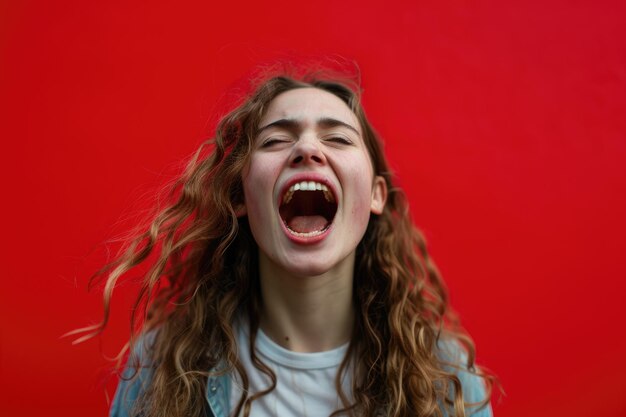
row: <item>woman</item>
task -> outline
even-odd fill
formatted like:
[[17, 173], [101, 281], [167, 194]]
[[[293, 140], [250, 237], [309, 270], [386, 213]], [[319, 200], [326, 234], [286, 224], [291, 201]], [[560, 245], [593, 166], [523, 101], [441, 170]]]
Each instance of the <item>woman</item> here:
[[146, 313], [130, 343], [132, 351], [111, 408], [111, 416], [326, 416], [330, 415], [387, 416], [490, 416], [491, 378], [474, 367], [474, 346], [449, 310], [444, 284], [428, 254], [422, 236], [412, 224], [403, 194], [395, 187], [377, 137], [360, 104], [357, 90], [341, 82], [303, 77], [300, 81], [281, 75], [264, 81], [243, 103], [219, 122], [214, 141], [201, 148], [175, 187], [171, 203], [160, 211], [146, 231], [133, 241], [123, 256], [106, 270], [105, 323], [111, 294], [119, 277], [143, 262], [149, 265], [136, 306]]

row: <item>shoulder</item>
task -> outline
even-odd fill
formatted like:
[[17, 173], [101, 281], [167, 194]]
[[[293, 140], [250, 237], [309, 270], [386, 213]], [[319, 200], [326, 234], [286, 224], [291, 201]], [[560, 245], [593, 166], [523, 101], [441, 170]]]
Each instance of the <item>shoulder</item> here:
[[[133, 417], [141, 415], [141, 411], [137, 409], [137, 405], [148, 390], [154, 374], [155, 364], [152, 359], [152, 352], [156, 337], [154, 331], [140, 338], [133, 347], [119, 381], [114, 398], [109, 411], [109, 417]], [[230, 394], [230, 375], [225, 372], [223, 367], [217, 367], [214, 375], [210, 376], [207, 385], [206, 399], [208, 403], [207, 416], [228, 416], [228, 402]]]
[[149, 333], [138, 340], [133, 347], [126, 364], [125, 368], [121, 374], [114, 398], [110, 410], [110, 417], [130, 417], [137, 401], [146, 390], [152, 377], [152, 363], [150, 357], [150, 353], [155, 337], [154, 333]]
[[487, 392], [484, 378], [479, 375], [479, 368], [476, 366], [468, 367], [468, 356], [466, 351], [457, 340], [451, 339], [439, 341], [437, 355], [444, 366], [445, 371], [454, 373], [458, 378], [461, 384], [464, 401], [467, 405], [466, 410], [467, 416], [474, 417], [492, 417], [493, 415], [491, 407], [489, 403], [482, 408], [479, 403], [484, 402], [487, 398]]

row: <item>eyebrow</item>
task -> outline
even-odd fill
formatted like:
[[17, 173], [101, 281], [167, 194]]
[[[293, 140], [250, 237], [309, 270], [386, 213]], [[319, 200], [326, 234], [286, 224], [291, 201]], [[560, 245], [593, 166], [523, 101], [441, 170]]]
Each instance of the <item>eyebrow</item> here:
[[[274, 127], [282, 128], [293, 132], [301, 131], [303, 123], [295, 119], [279, 119], [260, 128], [256, 132], [257, 136], [265, 130]], [[355, 133], [360, 136], [359, 130], [347, 123], [330, 117], [324, 117], [317, 120], [317, 126], [324, 128], [343, 127], [350, 129]]]

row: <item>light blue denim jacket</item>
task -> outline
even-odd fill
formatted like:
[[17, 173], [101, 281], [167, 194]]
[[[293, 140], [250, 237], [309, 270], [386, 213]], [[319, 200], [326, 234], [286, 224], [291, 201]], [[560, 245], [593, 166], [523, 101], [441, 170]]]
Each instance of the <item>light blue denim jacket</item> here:
[[[134, 404], [144, 391], [151, 378], [150, 366], [142, 367], [137, 378], [128, 379], [134, 374], [134, 369], [127, 367], [123, 373], [123, 377], [120, 381], [110, 411], [110, 417], [131, 417], [131, 412]], [[206, 398], [208, 406], [207, 417], [222, 417], [230, 417], [230, 398], [231, 394], [230, 383], [230, 375], [226, 373], [219, 376], [211, 376], [208, 380], [206, 394]], [[472, 373], [464, 371], [456, 371], [462, 386], [465, 401], [472, 403], [482, 401], [485, 396], [485, 389], [481, 378]], [[479, 410], [467, 409], [465, 414], [469, 417], [492, 417], [492, 407], [488, 406]], [[138, 353], [139, 363], [146, 363], [143, 359], [142, 354]], [[135, 352], [143, 351], [141, 342]], [[448, 354], [444, 352], [444, 357], [449, 358]]]

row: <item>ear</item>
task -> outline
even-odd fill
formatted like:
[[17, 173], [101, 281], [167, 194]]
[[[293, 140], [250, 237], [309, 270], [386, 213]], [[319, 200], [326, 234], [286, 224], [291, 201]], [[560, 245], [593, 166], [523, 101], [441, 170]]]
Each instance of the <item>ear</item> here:
[[373, 183], [371, 204], [370, 208], [372, 213], [379, 215], [383, 212], [387, 197], [387, 185], [385, 179], [381, 176], [376, 176]]
[[235, 205], [234, 208], [237, 219], [243, 217], [247, 215], [247, 208], [245, 202], [244, 203], [240, 203]]

